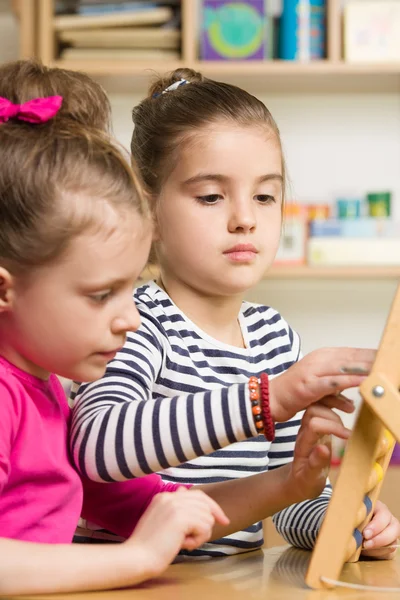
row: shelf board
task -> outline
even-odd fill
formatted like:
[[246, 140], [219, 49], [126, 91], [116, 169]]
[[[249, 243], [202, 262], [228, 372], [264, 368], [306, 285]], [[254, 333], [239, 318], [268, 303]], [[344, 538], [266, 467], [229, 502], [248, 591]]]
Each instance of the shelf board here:
[[156, 62], [123, 60], [92, 61], [65, 60], [59, 59], [52, 65], [75, 70], [82, 70], [95, 77], [114, 78], [123, 78], [125, 85], [130, 84], [130, 89], [146, 84], [151, 76], [183, 67], [190, 67], [210, 77], [230, 81], [240, 81], [267, 90], [306, 92], [315, 90], [330, 93], [337, 91], [363, 92], [400, 91], [400, 63], [347, 63], [343, 61], [334, 61], [324, 60], [305, 63], [290, 61], [199, 61], [189, 62], [165, 60]]
[[265, 277], [267, 279], [360, 279], [400, 279], [400, 267], [388, 267], [384, 266], [378, 267], [374, 266], [368, 267], [363, 266], [341, 267], [314, 267], [305, 265], [295, 266], [286, 266], [285, 265], [272, 267]]
[[[265, 275], [265, 279], [273, 280], [296, 279], [341, 279], [346, 280], [350, 279], [354, 280], [393, 279], [400, 279], [400, 266], [396, 267], [356, 267], [313, 267], [306, 265], [278, 265], [271, 268]], [[154, 279], [158, 276], [158, 267], [152, 266], [144, 271], [140, 279], [142, 281]]]

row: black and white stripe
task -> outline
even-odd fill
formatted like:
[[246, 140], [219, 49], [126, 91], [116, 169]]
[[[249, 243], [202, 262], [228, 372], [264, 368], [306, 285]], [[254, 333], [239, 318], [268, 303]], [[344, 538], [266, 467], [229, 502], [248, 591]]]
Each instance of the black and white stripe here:
[[[297, 415], [289, 422], [276, 425], [276, 440], [272, 444], [256, 434], [250, 408], [248, 393], [248, 377], [266, 372], [272, 377], [277, 376], [300, 358], [300, 339], [277, 312], [271, 308], [244, 302], [239, 317], [246, 348], [229, 346], [210, 337], [187, 318], [155, 283], [151, 282], [135, 291], [135, 299], [142, 321], [140, 329], [129, 336], [124, 348], [108, 366], [106, 373], [100, 381], [81, 385], [73, 400], [72, 450], [75, 462], [82, 473], [93, 479], [103, 481], [120, 481], [160, 470], [165, 481], [195, 484], [215, 482], [245, 477], [291, 462], [301, 415]], [[274, 518], [278, 529], [291, 544], [308, 548], [315, 538], [313, 531], [318, 527], [330, 495], [328, 485], [320, 498], [285, 509]], [[246, 529], [206, 545], [192, 554], [220, 556], [253, 549], [262, 545], [262, 528], [260, 523]]]

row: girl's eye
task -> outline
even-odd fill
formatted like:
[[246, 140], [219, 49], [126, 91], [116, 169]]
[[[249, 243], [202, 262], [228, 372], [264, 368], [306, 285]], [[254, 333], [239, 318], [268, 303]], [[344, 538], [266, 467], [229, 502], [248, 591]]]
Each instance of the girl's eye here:
[[209, 194], [211, 195], [200, 196], [196, 197], [196, 200], [202, 204], [216, 204], [217, 202], [221, 197], [219, 194]]
[[274, 197], [270, 195], [267, 195], [261, 194], [256, 196], [257, 201], [261, 203], [262, 204], [271, 204], [276, 202]]
[[98, 303], [102, 303], [104, 302], [111, 296], [112, 292], [111, 290], [97, 294], [94, 294], [90, 295], [90, 297], [94, 302]]

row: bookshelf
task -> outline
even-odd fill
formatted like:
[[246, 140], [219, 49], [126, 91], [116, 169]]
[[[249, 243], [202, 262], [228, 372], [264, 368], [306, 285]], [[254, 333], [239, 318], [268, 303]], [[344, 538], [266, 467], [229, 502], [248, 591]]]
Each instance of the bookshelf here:
[[[244, 85], [250, 85], [256, 89], [267, 89], [283, 92], [352, 92], [400, 91], [400, 64], [349, 64], [341, 59], [342, 42], [341, 37], [341, 0], [327, 0], [327, 59], [308, 63], [275, 60], [253, 61], [202, 61], [197, 59], [198, 19], [198, 0], [182, 0], [182, 21], [181, 60], [171, 60], [167, 59], [150, 61], [116, 60], [87, 60], [59, 59], [56, 53], [54, 4], [53, 0], [19, 0], [18, 6], [21, 17], [21, 28], [26, 32], [36, 31], [36, 40], [32, 40], [32, 33], [21, 35], [21, 57], [25, 58], [32, 55], [33, 49], [38, 57], [46, 64], [81, 70], [100, 79], [112, 80], [113, 91], [117, 88], [124, 92], [129, 79], [131, 87], [142, 88], [154, 72], [165, 72], [183, 66], [189, 67], [202, 71], [205, 75], [229, 81], [239, 81]], [[36, 11], [31, 9], [35, 2]]]

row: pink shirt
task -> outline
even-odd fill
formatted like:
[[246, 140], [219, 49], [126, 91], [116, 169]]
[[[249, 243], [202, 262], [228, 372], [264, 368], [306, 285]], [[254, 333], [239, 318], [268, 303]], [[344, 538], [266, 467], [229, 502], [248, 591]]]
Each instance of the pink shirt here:
[[67, 442], [70, 413], [63, 389], [56, 376], [51, 375], [47, 382], [22, 371], [0, 356], [0, 537], [47, 543], [67, 543], [71, 541], [80, 515], [123, 537], [128, 537], [155, 494], [164, 491], [175, 491], [179, 486], [163, 483], [157, 474], [120, 483], [103, 484], [81, 479], [72, 465], [69, 455]]

